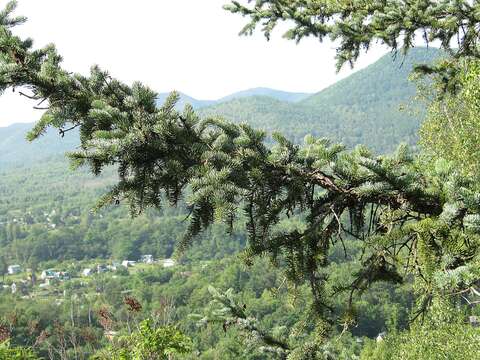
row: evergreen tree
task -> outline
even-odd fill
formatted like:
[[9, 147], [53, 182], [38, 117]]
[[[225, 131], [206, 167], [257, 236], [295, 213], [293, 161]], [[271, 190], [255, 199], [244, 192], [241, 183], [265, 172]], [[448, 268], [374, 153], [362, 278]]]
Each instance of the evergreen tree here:
[[420, 37], [428, 44], [434, 42], [439, 44], [453, 57], [434, 66], [421, 66], [418, 70], [427, 73], [439, 73], [444, 82], [445, 89], [454, 90], [456, 85], [456, 77], [460, 71], [456, 60], [464, 58], [477, 58], [480, 54], [478, 43], [478, 32], [480, 4], [477, 0], [369, 0], [347, 1], [313, 0], [249, 0], [247, 5], [243, 5], [244, 1], [233, 1], [224, 7], [228, 11], [240, 14], [251, 19], [240, 33], [246, 35], [252, 34], [258, 24], [268, 40], [274, 28], [281, 22], [288, 22], [290, 29], [283, 35], [288, 39], [299, 41], [308, 36], [316, 37], [321, 41], [327, 38], [338, 44], [336, 57], [338, 70], [346, 63], [353, 65], [363, 51], [368, 51], [373, 44], [378, 43], [384, 44], [395, 52], [400, 49], [404, 52], [415, 46], [416, 38]]
[[478, 160], [479, 155], [478, 146], [480, 135], [479, 117], [480, 111], [480, 87], [478, 86], [480, 78], [480, 64], [478, 60], [469, 60], [462, 63], [462, 71], [459, 77], [460, 90], [454, 94], [442, 94], [441, 89], [433, 88], [427, 85], [425, 93], [427, 104], [432, 97], [434, 101], [430, 102], [426, 118], [420, 131], [421, 142], [425, 149], [432, 152], [437, 157], [441, 157], [454, 162], [462, 173], [478, 178], [480, 162]]
[[[309, 284], [312, 294], [311, 313], [317, 320], [320, 334], [339, 317], [345, 329], [355, 323], [354, 298], [377, 281], [401, 282], [410, 274], [414, 275], [418, 301], [415, 317], [423, 316], [436, 298], [458, 301], [460, 295], [467, 299], [476, 294], [480, 272], [478, 249], [480, 242], [480, 194], [475, 189], [474, 180], [458, 172], [448, 161], [431, 159], [414, 155], [403, 145], [393, 155], [375, 156], [362, 145], [351, 151], [325, 140], [307, 136], [302, 146], [295, 145], [280, 134], [274, 134], [275, 145], [266, 146], [264, 133], [243, 124], [237, 125], [219, 118], [200, 119], [188, 105], [182, 113], [174, 109], [179, 96], [174, 92], [159, 109], [155, 104], [156, 93], [138, 82], [128, 86], [112, 78], [97, 66], [92, 67], [90, 75], [71, 74], [61, 67], [61, 58], [53, 45], [33, 50], [31, 39], [23, 40], [13, 34], [11, 28], [25, 19], [10, 17], [15, 5], [12, 1], [0, 15], [0, 90], [22, 87], [28, 89], [28, 93], [20, 92], [48, 109], [28, 135], [29, 140], [37, 139], [48, 127], [57, 127], [60, 134], [79, 127], [81, 146], [69, 155], [75, 166], [88, 165], [94, 174], [99, 174], [107, 167], [113, 165], [118, 169], [119, 182], [100, 200], [99, 205], [128, 203], [134, 216], [148, 207], [161, 207], [163, 197], [175, 206], [189, 188], [190, 226], [179, 246], [183, 250], [203, 231], [215, 221], [224, 221], [231, 230], [236, 219], [244, 220], [249, 239], [243, 258], [250, 264], [256, 256], [269, 255], [273, 263], [285, 269], [288, 280], [292, 285]], [[444, 48], [449, 49], [450, 41], [457, 33], [465, 31], [454, 57], [477, 57], [478, 2], [461, 1], [381, 1], [337, 2], [336, 1], [257, 1], [252, 9], [235, 2], [228, 9], [251, 16], [253, 22], [243, 31], [249, 33], [258, 22], [264, 21], [267, 36], [279, 20], [291, 19], [296, 25], [287, 36], [298, 40], [307, 35], [323, 38], [327, 35], [340, 40], [338, 56], [340, 66], [345, 61], [354, 62], [362, 48], [368, 49], [373, 39], [380, 39], [395, 50], [401, 37], [405, 50], [412, 46], [416, 29], [425, 29], [425, 36], [431, 40], [440, 39]], [[358, 239], [364, 246], [363, 266], [350, 283], [328, 288], [329, 275], [326, 270], [332, 245], [343, 242], [345, 235]], [[281, 219], [294, 215], [304, 221], [300, 226], [286, 230], [280, 227]], [[348, 292], [347, 303], [341, 314], [332, 305], [332, 298], [342, 292]]]
[[32, 350], [28, 348], [16, 347], [11, 347], [8, 340], [4, 342], [0, 342], [0, 359], [17, 360], [40, 360]]

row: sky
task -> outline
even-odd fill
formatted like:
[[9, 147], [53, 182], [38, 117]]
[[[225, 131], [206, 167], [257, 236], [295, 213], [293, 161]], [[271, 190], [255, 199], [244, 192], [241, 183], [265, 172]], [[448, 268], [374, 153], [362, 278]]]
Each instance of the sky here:
[[[347, 67], [337, 74], [335, 69], [334, 44], [310, 38], [297, 44], [282, 38], [282, 29], [277, 30], [269, 43], [260, 32], [248, 37], [237, 35], [247, 20], [239, 16], [228, 13], [221, 8], [228, 0], [51, 0], [19, 0], [16, 14], [28, 16], [28, 22], [15, 30], [18, 35], [32, 37], [38, 47], [54, 42], [64, 59], [64, 68], [70, 71], [87, 74], [91, 65], [96, 64], [109, 71], [111, 75], [129, 84], [138, 80], [159, 92], [178, 90], [200, 100], [216, 99], [238, 91], [256, 87], [268, 87], [281, 90], [300, 92], [317, 92], [350, 74], [352, 70]], [[0, 127], [19, 122], [32, 122], [38, 120], [42, 113], [32, 109], [32, 102], [7, 90], [0, 98]], [[354, 70], [360, 69], [375, 61], [387, 51], [383, 48], [375, 47], [360, 58]], [[0, 7], [4, 6], [5, 0], [0, 0]]]

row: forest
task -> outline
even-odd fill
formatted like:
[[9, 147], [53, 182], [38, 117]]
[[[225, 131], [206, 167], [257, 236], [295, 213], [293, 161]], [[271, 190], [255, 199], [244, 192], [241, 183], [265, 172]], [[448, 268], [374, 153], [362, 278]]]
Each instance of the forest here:
[[[351, 65], [378, 40], [393, 51], [375, 63], [315, 95], [257, 90], [206, 103], [177, 93], [159, 94], [138, 82], [128, 86], [95, 65], [88, 76], [67, 71], [54, 45], [36, 49], [31, 40], [18, 37], [12, 30], [27, 20], [15, 13], [16, 1], [9, 2], [0, 14], [0, 92], [22, 87], [33, 104], [48, 104], [48, 108], [37, 124], [0, 129], [0, 359], [290, 359], [480, 359], [480, 207], [478, 145], [480, 130], [480, 56], [477, 43], [480, 5], [477, 1], [363, 1], [354, 2], [256, 1], [232, 1], [224, 10], [243, 16], [247, 22], [242, 35], [260, 31], [268, 38], [279, 22], [288, 22], [287, 40], [300, 41], [306, 36], [336, 40], [338, 66]], [[415, 47], [417, 38], [440, 47]], [[30, 149], [21, 139], [33, 142]]]

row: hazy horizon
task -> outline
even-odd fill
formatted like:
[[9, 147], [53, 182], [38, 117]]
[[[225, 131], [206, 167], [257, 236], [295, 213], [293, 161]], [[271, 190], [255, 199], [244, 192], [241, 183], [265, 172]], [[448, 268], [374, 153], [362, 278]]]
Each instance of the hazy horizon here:
[[[303, 93], [311, 95], [316, 94], [302, 91], [291, 91], [280, 89], [276, 89], [259, 86], [253, 88], [241, 89], [237, 91], [223, 95], [217, 98], [208, 99], [202, 98], [198, 98], [194, 97], [187, 93], [181, 90], [172, 90], [163, 92], [159, 92], [159, 95], [169, 93], [176, 91], [186, 96], [192, 97], [194, 99], [200, 101], [217, 101], [235, 94], [245, 91], [259, 89], [266, 89], [290, 93]], [[8, 123], [3, 122], [1, 117], [2, 115], [0, 112], [0, 128], [9, 126], [17, 124], [29, 124], [34, 123], [37, 121], [35, 120], [23, 121], [19, 121]], [[41, 113], [38, 109], [33, 111], [37, 114]], [[26, 106], [28, 107], [28, 103]], [[1, 104], [1, 99], [0, 102]]]
[[[352, 70], [346, 66], [338, 75], [335, 70], [334, 45], [328, 42], [320, 43], [314, 39], [306, 39], [299, 44], [282, 38], [283, 30], [279, 28], [268, 42], [259, 31], [250, 37], [237, 36], [246, 20], [221, 9], [228, 0], [212, 0], [207, 3], [193, 0], [178, 0], [174, 2], [122, 1], [105, 0], [101, 2], [90, 0], [78, 2], [19, 0], [16, 14], [26, 15], [29, 20], [14, 31], [21, 36], [33, 35], [34, 44], [36, 48], [53, 42], [64, 59], [63, 67], [70, 71], [87, 74], [91, 65], [98, 64], [120, 80], [130, 84], [137, 79], [160, 93], [177, 90], [197, 99], [206, 100], [217, 99], [230, 94], [250, 88], [265, 87], [283, 91], [315, 93], [351, 74]], [[42, 114], [32, 109], [32, 102], [7, 90], [0, 98], [0, 126], [21, 122], [35, 122]], [[354, 70], [358, 70], [375, 61], [387, 51], [383, 48], [377, 46], [361, 57]]]

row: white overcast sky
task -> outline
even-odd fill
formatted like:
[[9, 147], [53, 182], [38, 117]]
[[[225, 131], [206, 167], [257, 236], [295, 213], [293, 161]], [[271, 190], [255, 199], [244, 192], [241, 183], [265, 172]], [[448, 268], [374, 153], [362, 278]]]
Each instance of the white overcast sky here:
[[[53, 41], [64, 58], [64, 67], [73, 72], [87, 73], [92, 64], [97, 64], [110, 71], [113, 76], [128, 83], [139, 80], [160, 92], [178, 90], [198, 99], [215, 99], [237, 91], [260, 86], [289, 91], [316, 92], [352, 73], [348, 66], [336, 75], [333, 44], [321, 43], [314, 39], [307, 39], [298, 44], [282, 39], [282, 31], [277, 31], [271, 41], [267, 42], [260, 32], [251, 37], [239, 37], [238, 33], [245, 21], [239, 16], [228, 13], [221, 8], [228, 0], [19, 0], [17, 13], [28, 17], [29, 21], [16, 30], [18, 34], [33, 37], [36, 46], [42, 46]], [[40, 113], [31, 109], [32, 103], [8, 91], [0, 98], [0, 127], [17, 122], [32, 122], [38, 120]], [[362, 57], [354, 70], [359, 69], [373, 62], [385, 53], [385, 49], [375, 48]], [[5, 6], [6, 0], [0, 0], [0, 7]]]

